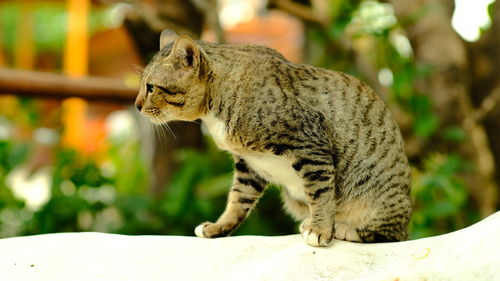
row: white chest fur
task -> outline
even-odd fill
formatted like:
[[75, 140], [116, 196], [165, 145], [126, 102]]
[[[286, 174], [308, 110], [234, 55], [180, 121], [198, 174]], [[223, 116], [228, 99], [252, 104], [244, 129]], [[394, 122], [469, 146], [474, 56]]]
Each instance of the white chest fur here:
[[304, 201], [306, 200], [302, 180], [293, 168], [292, 165], [288, 159], [271, 154], [266, 155], [242, 155], [243, 159], [247, 162], [250, 167], [262, 177], [268, 181], [279, 185], [286, 188], [291, 197]]
[[223, 121], [212, 115], [214, 114], [210, 113], [201, 119], [206, 126], [208, 131], [212, 137], [217, 146], [222, 149], [230, 151], [229, 147], [226, 140], [227, 133], [226, 132], [226, 127]]
[[[255, 172], [271, 183], [277, 184], [287, 189], [289, 193], [293, 198], [305, 201], [305, 197], [302, 178], [301, 179], [293, 168], [291, 162], [284, 157], [277, 156], [273, 154], [239, 153], [235, 153], [241, 156]], [[228, 151], [234, 153], [231, 148], [226, 139], [227, 135], [225, 125], [222, 121], [211, 114], [206, 115], [202, 119], [208, 130], [218, 147]]]

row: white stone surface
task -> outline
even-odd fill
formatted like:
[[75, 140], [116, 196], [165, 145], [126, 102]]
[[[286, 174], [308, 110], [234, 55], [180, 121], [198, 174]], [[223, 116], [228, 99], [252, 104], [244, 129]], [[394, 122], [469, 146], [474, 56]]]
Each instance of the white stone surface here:
[[455, 280], [491, 281], [500, 280], [500, 211], [488, 218], [468, 228], [448, 234], [434, 237], [397, 243], [363, 244], [335, 241], [328, 248], [316, 248], [306, 245], [299, 235], [273, 237], [245, 236], [211, 239], [171, 236], [129, 236], [95, 233], [65, 233], [13, 238], [0, 240], [0, 281], [98, 281], [102, 280], [111, 281], [177, 281], [192, 280], [200, 281], [215, 280], [219, 281], [270, 280], [274, 281], [345, 280]]

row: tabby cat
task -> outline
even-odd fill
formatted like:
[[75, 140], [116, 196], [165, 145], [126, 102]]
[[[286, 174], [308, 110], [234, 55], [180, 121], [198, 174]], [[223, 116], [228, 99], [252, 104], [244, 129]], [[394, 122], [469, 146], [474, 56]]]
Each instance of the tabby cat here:
[[234, 180], [228, 196], [226, 209], [215, 223], [205, 222], [195, 229], [196, 236], [210, 238], [230, 235], [242, 223], [252, 210], [268, 184], [273, 183], [281, 186], [285, 211], [301, 222], [300, 231], [306, 243], [313, 246], [327, 246], [333, 238], [350, 241], [365, 242], [399, 241], [406, 239], [408, 222], [411, 213], [410, 190], [410, 171], [399, 130], [389, 110], [369, 86], [353, 77], [339, 72], [289, 62], [275, 50], [261, 46], [239, 45], [224, 45], [193, 40], [185, 35], [178, 36], [173, 31], [165, 30], [160, 37], [160, 50], [144, 70], [141, 80], [141, 89], [136, 101], [136, 108], [154, 123], [164, 123], [173, 120], [202, 120], [218, 147], [231, 153], [235, 162]]

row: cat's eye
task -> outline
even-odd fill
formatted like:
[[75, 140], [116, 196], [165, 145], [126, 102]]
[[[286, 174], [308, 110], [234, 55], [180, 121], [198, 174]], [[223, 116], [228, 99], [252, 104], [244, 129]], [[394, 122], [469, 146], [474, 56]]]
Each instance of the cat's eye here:
[[148, 83], [146, 84], [147, 92], [148, 93], [152, 93], [153, 91], [153, 85]]

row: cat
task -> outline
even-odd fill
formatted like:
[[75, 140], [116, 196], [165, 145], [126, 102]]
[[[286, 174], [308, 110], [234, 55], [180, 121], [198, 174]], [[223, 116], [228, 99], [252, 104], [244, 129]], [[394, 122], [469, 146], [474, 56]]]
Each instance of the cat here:
[[312, 246], [326, 246], [334, 239], [358, 242], [381, 242], [400, 241], [407, 238], [407, 228], [412, 209], [410, 198], [410, 170], [401, 134], [388, 108], [369, 86], [348, 74], [289, 62], [277, 51], [263, 46], [218, 44], [195, 40], [183, 35], [179, 36], [170, 30], [164, 30], [160, 38], [160, 50], [146, 67], [141, 78], [141, 87], [135, 103], [138, 110], [154, 123], [164, 123], [174, 120], [202, 120], [217, 146], [233, 155], [235, 164], [233, 183], [229, 193], [225, 210], [215, 223], [205, 222], [196, 227], [195, 234], [200, 237], [210, 238], [230, 235], [245, 220], [270, 182], [282, 186], [283, 207], [292, 217], [301, 222], [299, 229], [305, 242]]

